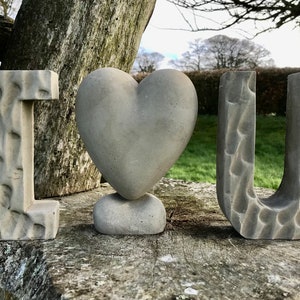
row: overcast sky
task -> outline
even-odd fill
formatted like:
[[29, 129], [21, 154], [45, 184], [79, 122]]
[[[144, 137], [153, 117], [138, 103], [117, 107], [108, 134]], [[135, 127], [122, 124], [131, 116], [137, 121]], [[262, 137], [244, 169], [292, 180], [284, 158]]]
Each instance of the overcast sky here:
[[[146, 30], [143, 35], [140, 46], [152, 52], [159, 52], [165, 56], [165, 62], [170, 59], [178, 57], [184, 52], [188, 50], [188, 42], [193, 41], [198, 38], [205, 39], [218, 34], [224, 34], [228, 36], [242, 39], [248, 36], [253, 36], [255, 32], [254, 23], [249, 23], [230, 30], [214, 32], [192, 32], [173, 29], [187, 28], [188, 26], [174, 5], [170, 4], [165, 0], [157, 0], [156, 6], [154, 12]], [[287, 24], [281, 28], [268, 32], [259, 35], [253, 39], [254, 42], [263, 46], [271, 52], [271, 58], [273, 58], [277, 67], [300, 67], [300, 27], [294, 29], [294, 24]], [[208, 21], [204, 19], [199, 19], [197, 23], [207, 25]], [[162, 67], [166, 67], [166, 64], [162, 64]], [[166, 29], [171, 27], [173, 30]]]

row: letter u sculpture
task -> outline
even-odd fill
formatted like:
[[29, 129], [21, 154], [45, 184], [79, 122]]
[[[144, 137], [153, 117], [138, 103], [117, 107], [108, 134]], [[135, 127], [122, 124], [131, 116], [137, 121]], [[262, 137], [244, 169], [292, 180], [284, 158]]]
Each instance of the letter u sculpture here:
[[284, 174], [279, 188], [272, 196], [266, 199], [258, 198], [253, 187], [254, 176], [255, 130], [256, 112], [255, 93], [256, 73], [251, 71], [227, 72], [221, 78], [219, 94], [219, 121], [217, 153], [217, 194], [220, 207], [235, 229], [244, 237], [254, 239], [300, 239], [300, 211], [299, 207], [300, 201], [300, 73], [289, 75], [286, 113], [287, 123]]

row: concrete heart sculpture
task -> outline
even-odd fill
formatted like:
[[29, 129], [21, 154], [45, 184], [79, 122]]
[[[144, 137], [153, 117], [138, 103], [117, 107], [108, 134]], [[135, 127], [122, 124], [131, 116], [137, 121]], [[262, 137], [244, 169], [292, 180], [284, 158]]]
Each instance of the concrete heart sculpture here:
[[127, 199], [137, 199], [143, 196], [169, 169], [178, 158], [186, 146], [193, 131], [197, 115], [197, 96], [193, 85], [189, 78], [181, 72], [174, 70], [159, 70], [146, 77], [139, 85], [128, 73], [112, 68], [102, 68], [91, 73], [81, 82], [76, 101], [76, 119], [80, 134], [93, 161], [104, 177], [119, 194]]

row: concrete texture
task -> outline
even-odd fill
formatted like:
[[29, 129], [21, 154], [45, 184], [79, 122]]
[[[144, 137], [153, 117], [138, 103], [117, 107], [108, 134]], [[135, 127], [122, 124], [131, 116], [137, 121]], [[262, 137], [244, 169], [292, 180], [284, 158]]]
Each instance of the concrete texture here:
[[51, 100], [58, 99], [58, 78], [57, 74], [51, 71], [0, 71], [0, 240], [45, 239], [53, 239], [56, 235], [58, 229], [59, 213], [59, 204], [55, 201], [36, 201], [34, 198], [34, 179], [33, 160], [34, 156], [33, 103], [34, 100]]
[[[233, 228], [221, 212], [216, 198], [215, 185], [200, 183], [191, 183], [163, 179], [152, 190], [153, 194], [162, 199], [167, 211], [167, 225], [165, 231], [159, 235], [136, 236], [111, 236], [97, 233], [93, 225], [92, 213], [95, 202], [102, 196], [114, 192], [108, 184], [103, 185], [100, 189], [59, 199], [61, 210], [61, 225], [56, 239], [51, 241], [7, 242], [0, 242], [0, 296], [26, 300], [31, 299], [137, 299], [170, 300], [179, 299], [300, 299], [300, 280], [299, 241], [248, 240], [240, 236]], [[259, 197], [268, 197], [275, 191], [263, 189], [254, 189]]]
[[261, 239], [300, 239], [300, 140], [299, 136], [300, 128], [300, 73], [293, 74], [288, 77], [288, 88], [286, 117], [287, 121], [286, 148], [284, 174], [280, 187], [272, 196], [261, 198], [257, 196], [253, 187], [254, 171], [256, 103], [255, 99], [256, 73], [248, 71], [228, 72], [222, 75], [220, 83], [219, 98], [218, 128], [217, 161], [217, 191], [220, 207], [235, 229], [246, 238]]
[[174, 70], [159, 70], [146, 77], [139, 85], [130, 75], [120, 70], [112, 68], [103, 68], [90, 73], [83, 81], [79, 88], [76, 101], [76, 120], [80, 134], [93, 161], [104, 177], [116, 190], [120, 195], [127, 199], [137, 199], [141, 197], [152, 188], [154, 184], [160, 180], [178, 158], [185, 148], [193, 131], [197, 117], [197, 109], [198, 103], [195, 89], [189, 78], [181, 72]]

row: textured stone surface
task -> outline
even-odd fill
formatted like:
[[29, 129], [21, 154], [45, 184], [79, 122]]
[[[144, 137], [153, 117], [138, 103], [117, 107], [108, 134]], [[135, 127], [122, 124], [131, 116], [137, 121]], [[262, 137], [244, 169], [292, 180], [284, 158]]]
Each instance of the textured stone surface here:
[[58, 99], [58, 78], [56, 73], [49, 71], [0, 71], [0, 239], [7, 239], [11, 240], [20, 239], [41, 239], [54, 238], [58, 230], [59, 210], [59, 206], [57, 201], [38, 201], [34, 200], [33, 168], [34, 145], [33, 138], [33, 100], [47, 100]]
[[[98, 234], [93, 226], [92, 212], [95, 203], [101, 196], [114, 192], [107, 183], [98, 190], [61, 198], [61, 226], [55, 240], [39, 242], [0, 242], [0, 289], [5, 290], [5, 294], [13, 294], [18, 299], [28, 300], [35, 299], [121, 299], [132, 300], [151, 299], [155, 300], [188, 299], [291, 299], [298, 300], [300, 296], [300, 282], [299, 241], [280, 241], [246, 240], [235, 231], [220, 210], [216, 198], [215, 185], [200, 183], [189, 183], [163, 179], [151, 192], [162, 200], [166, 208], [168, 221], [166, 229], [162, 234], [142, 236], [113, 236]], [[263, 189], [254, 189], [261, 198], [270, 196], [274, 191]]]
[[197, 97], [195, 89], [189, 78], [181, 72], [174, 70], [161, 70], [154, 72], [143, 80], [139, 85], [130, 75], [120, 70], [112, 68], [103, 68], [90, 73], [83, 81], [79, 88], [76, 100], [76, 119], [80, 134], [92, 159], [104, 177], [116, 190], [122, 196], [127, 199], [138, 199], [151, 189], [154, 184], [164, 175], [178, 158], [187, 145], [194, 128], [197, 117]]
[[110, 194], [103, 197], [96, 203], [93, 213], [94, 225], [97, 231], [101, 233], [108, 234], [136, 235], [161, 233], [164, 229], [166, 224], [166, 214], [164, 206], [158, 198], [148, 193], [136, 200], [129, 200], [125, 199], [115, 192], [114, 194]]
[[253, 189], [255, 145], [255, 120], [256, 116], [255, 103], [255, 72], [227, 72], [221, 78], [220, 86], [219, 113], [218, 141], [217, 154], [217, 189], [219, 203], [224, 213], [236, 230], [246, 238], [261, 239], [300, 239], [300, 140], [299, 136], [300, 130], [300, 73], [293, 74], [288, 77], [287, 111], [286, 115], [287, 119], [286, 148], [284, 174], [280, 187], [270, 198], [259, 198]]

